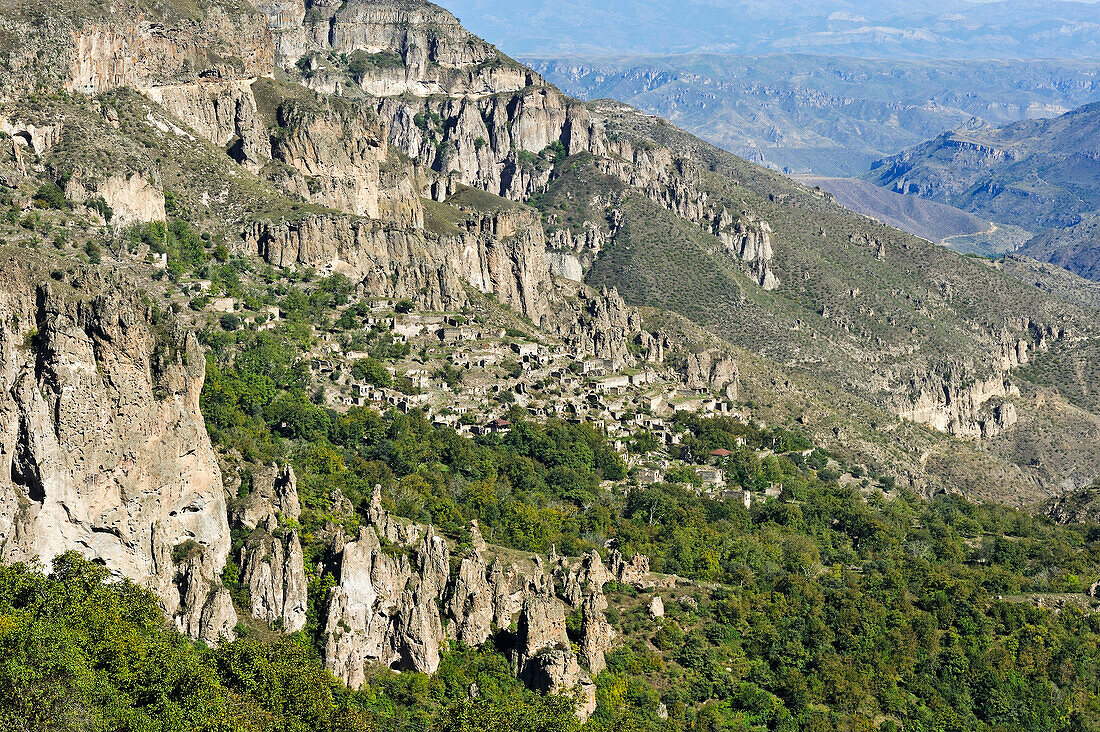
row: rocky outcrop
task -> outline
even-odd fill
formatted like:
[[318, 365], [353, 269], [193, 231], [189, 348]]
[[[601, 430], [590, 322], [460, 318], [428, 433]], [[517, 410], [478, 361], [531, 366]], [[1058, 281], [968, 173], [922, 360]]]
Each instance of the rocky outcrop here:
[[583, 615], [583, 623], [579, 649], [582, 663], [594, 677], [606, 667], [606, 654], [610, 652], [615, 634], [604, 613], [607, 608], [607, 600], [601, 591], [594, 591], [584, 597], [581, 607]]
[[[531, 84], [535, 73], [502, 56], [492, 46], [468, 33], [451, 14], [439, 7], [425, 2], [364, 0], [346, 3], [312, 3], [308, 16], [300, 0], [257, 0], [256, 4], [271, 18], [283, 64], [290, 67], [301, 57], [318, 52], [332, 52], [351, 55], [359, 50], [368, 60], [356, 68], [354, 83], [373, 96], [485, 95], [518, 90]], [[326, 87], [347, 82], [321, 66], [316, 71], [310, 82]]]
[[260, 117], [252, 88], [255, 79], [200, 79], [188, 83], [156, 86], [146, 90], [146, 95], [213, 145], [223, 149], [239, 163], [253, 172], [258, 172], [265, 160], [271, 157], [268, 132]]
[[541, 155], [552, 145], [559, 145], [567, 155], [602, 149], [603, 133], [584, 105], [566, 98], [550, 86], [535, 86], [516, 93], [476, 99], [459, 98], [383, 99], [377, 105], [378, 114], [389, 126], [390, 141], [393, 147], [416, 162], [419, 170], [430, 180], [444, 180], [466, 185], [514, 200], [524, 200], [546, 188], [553, 168], [548, 155]]
[[[642, 585], [650, 584], [647, 559], [636, 557], [628, 563], [616, 552], [611, 553], [619, 573], [612, 572], [594, 550], [574, 563], [551, 552], [549, 561], [537, 556], [533, 566], [511, 561], [485, 543], [475, 522], [470, 528], [471, 542], [467, 552], [452, 562], [450, 545], [430, 528], [400, 521], [387, 514], [377, 489], [368, 510], [368, 521], [354, 541], [335, 543], [321, 569], [338, 577], [324, 613], [325, 667], [354, 688], [363, 682], [368, 666], [376, 664], [431, 673], [437, 669], [443, 650], [450, 640], [476, 646], [515, 625], [512, 658], [516, 673], [534, 688], [555, 692], [580, 691], [579, 713], [586, 715], [592, 711], [595, 691], [590, 679], [605, 667], [604, 655], [610, 648], [615, 633], [603, 613], [607, 606], [603, 585], [617, 578]], [[583, 617], [575, 652], [566, 629], [566, 615], [572, 609], [580, 610]]]
[[1016, 424], [1018, 417], [1016, 408], [1011, 399], [1019, 396], [1020, 390], [1012, 382], [1011, 371], [1028, 363], [1033, 354], [1047, 350], [1051, 344], [1070, 335], [1065, 329], [1023, 319], [1013, 323], [993, 334], [994, 349], [990, 355], [987, 374], [981, 375], [975, 364], [948, 362], [930, 371], [910, 378], [904, 392], [908, 395], [895, 400], [896, 413], [901, 417], [959, 437], [988, 439], [1001, 434]]
[[274, 59], [269, 30], [259, 14], [242, 10], [240, 5], [211, 3], [195, 18], [167, 17], [160, 19], [136, 17], [124, 18], [120, 23], [98, 22], [85, 25], [74, 32], [68, 89], [93, 95], [124, 86], [145, 89], [183, 78], [207, 75], [248, 77], [272, 74]]
[[707, 350], [688, 354], [684, 371], [685, 386], [695, 389], [708, 389], [726, 394], [731, 399], [737, 399], [739, 374], [736, 363], [731, 355], [716, 349]]
[[[584, 221], [579, 231], [568, 228], [555, 228], [548, 224], [548, 231], [547, 235], [551, 268], [556, 276], [575, 281], [583, 281], [585, 274], [607, 242], [609, 235], [600, 225], [591, 221]], [[602, 201], [593, 201], [599, 210]]]
[[607, 566], [613, 578], [619, 583], [632, 585], [638, 588], [654, 587], [655, 581], [650, 577], [649, 564], [649, 557], [642, 555], [634, 555], [628, 562], [618, 549], [613, 549], [608, 552]]
[[304, 571], [304, 555], [297, 531], [275, 529], [272, 533], [262, 529], [253, 533], [242, 550], [240, 569], [241, 582], [248, 590], [251, 603], [251, 615], [287, 632], [295, 632], [304, 628], [306, 621], [307, 595], [307, 582]]
[[568, 302], [571, 308], [557, 312], [554, 318], [549, 318], [540, 325], [544, 328], [552, 330], [566, 345], [571, 352], [582, 355], [590, 355], [610, 362], [614, 371], [636, 362], [636, 357], [631, 351], [632, 345], [639, 345], [637, 351], [643, 360], [657, 362], [663, 359], [663, 345], [645, 330], [638, 310], [627, 306], [614, 287], [597, 292], [581, 287], [573, 290]]
[[240, 246], [242, 251], [257, 253], [269, 263], [281, 267], [303, 265], [326, 271], [344, 271], [378, 297], [411, 297], [424, 307], [437, 310], [456, 309], [466, 302], [465, 283], [494, 296], [536, 321], [547, 312], [550, 278], [541, 229], [535, 226], [507, 230], [500, 222], [451, 235], [435, 236], [387, 225], [374, 220], [311, 213], [296, 220], [277, 222], [257, 222], [244, 230]]
[[554, 694], [577, 692], [579, 699], [579, 710], [583, 717], [589, 715], [595, 700], [595, 689], [590, 677], [581, 670], [576, 654], [572, 650], [566, 627], [566, 607], [560, 600], [547, 592], [531, 591], [526, 595], [518, 623], [517, 640], [513, 655], [513, 664], [516, 674], [531, 688]]
[[502, 606], [498, 614], [495, 603], [505, 604], [504, 598], [497, 599], [497, 591], [508, 587], [501, 574], [491, 575], [482, 552], [475, 548], [474, 553], [461, 559], [447, 605], [449, 615], [455, 619], [453, 637], [468, 645], [479, 645], [488, 639], [493, 629], [493, 624], [498, 615], [503, 618], [512, 616], [514, 609]]
[[293, 528], [301, 514], [294, 473], [291, 467], [266, 466], [253, 471], [250, 493], [231, 508], [234, 526], [251, 532], [241, 550], [239, 565], [239, 581], [249, 592], [251, 616], [287, 632], [295, 632], [305, 627], [307, 603], [307, 579], [305, 575], [303, 550], [298, 532]]
[[129, 578], [152, 589], [184, 631], [212, 642], [231, 632], [237, 618], [217, 582], [229, 552], [229, 533], [221, 476], [198, 408], [206, 361], [194, 336], [177, 330], [127, 286], [84, 271], [63, 282], [48, 278], [22, 250], [18, 256], [6, 252], [0, 289], [0, 549], [5, 560], [40, 560], [48, 565], [55, 556], [73, 548], [104, 563], [115, 576]]
[[92, 199], [99, 197], [110, 207], [112, 215], [111, 222], [114, 226], [124, 227], [130, 224], [165, 220], [166, 216], [164, 193], [144, 177], [136, 173], [128, 176], [114, 175], [102, 181], [88, 181], [74, 176], [65, 187], [66, 197], [77, 203], [87, 203]]
[[238, 620], [230, 594], [211, 573], [209, 563], [201, 555], [187, 561], [179, 570], [176, 580], [180, 601], [176, 622], [180, 630], [192, 637], [213, 645], [220, 641], [234, 638], [234, 629]]
[[[366, 668], [371, 664], [382, 664], [398, 670], [411, 669], [432, 674], [438, 666], [446, 637], [441, 612], [450, 588], [450, 553], [445, 541], [429, 527], [418, 528], [415, 542], [393, 544], [380, 541], [376, 525], [363, 526], [356, 540], [345, 543], [331, 560], [339, 582], [331, 593], [324, 622], [326, 667], [350, 685], [356, 687], [363, 683]], [[385, 512], [372, 511], [374, 518], [389, 519]], [[466, 578], [476, 582], [476, 570]]]
[[392, 646], [391, 635], [396, 616], [396, 603], [411, 572], [407, 556], [393, 557], [384, 553], [372, 528], [364, 527], [357, 540], [346, 543], [340, 552], [338, 583], [330, 596], [325, 624], [326, 643], [324, 653], [326, 667], [353, 688], [361, 685], [365, 679], [365, 667], [371, 663], [400, 663]]
[[781, 283], [770, 267], [773, 254], [771, 239], [772, 227], [765, 221], [757, 221], [752, 217], [742, 219], [732, 220], [727, 211], [723, 209], [720, 216], [715, 220], [715, 232], [721, 244], [729, 251], [737, 256], [743, 261], [751, 265], [753, 274], [759, 286], [766, 291], [775, 290]]
[[399, 159], [389, 148], [386, 129], [372, 109], [363, 103], [327, 98], [302, 98], [301, 91], [295, 92], [287, 86], [264, 80], [257, 83], [266, 97], [285, 96], [274, 109], [271, 123], [275, 132], [271, 137], [269, 156], [297, 174], [283, 185], [310, 202], [357, 215], [394, 222], [407, 228], [421, 229], [424, 225], [424, 212], [420, 201], [421, 187], [413, 167]]
[[[571, 154], [603, 148], [603, 136], [585, 106], [565, 97], [533, 72], [499, 53], [495, 48], [468, 33], [451, 14], [435, 5], [407, 0], [400, 2], [357, 1], [340, 4], [313, 4], [308, 14], [299, 0], [257, 1], [258, 5], [271, 21], [281, 64], [290, 69], [305, 57], [311, 60], [304, 82], [317, 91], [340, 95], [350, 83], [377, 102], [378, 117], [387, 125], [392, 146], [414, 162], [427, 188], [439, 181], [453, 181], [517, 200], [525, 199], [546, 185], [550, 167], [519, 153], [539, 153], [555, 142]], [[325, 59], [333, 51], [349, 61], [335, 66]]]
[[74, 13], [57, 6], [36, 6], [33, 16], [13, 7], [2, 19], [5, 32], [24, 41], [10, 55], [0, 76], [0, 96], [7, 98], [32, 92], [39, 88], [63, 89], [92, 95], [126, 86], [140, 90], [200, 78], [245, 78], [274, 73], [274, 49], [266, 18], [246, 4], [213, 0], [202, 5], [202, 12], [183, 11], [167, 4], [130, 8], [114, 5], [87, 6]]
[[570, 280], [577, 282], [583, 281], [584, 275], [584, 269], [580, 260], [577, 255], [569, 252], [555, 251], [550, 251], [547, 256], [551, 271], [555, 276]]
[[229, 513], [234, 526], [250, 530], [268, 526], [273, 520], [277, 524], [288, 519], [293, 522], [299, 518], [301, 510], [297, 489], [297, 482], [293, 469], [289, 466], [281, 467], [273, 464], [254, 468], [248, 473], [247, 496], [231, 504]]
[[63, 124], [47, 125], [38, 125], [18, 120], [11, 120], [0, 118], [0, 131], [12, 139], [13, 150], [17, 151], [21, 148], [27, 148], [36, 155], [40, 155], [54, 146], [60, 140], [63, 129]]
[[984, 380], [967, 381], [963, 383], [956, 379], [929, 374], [921, 383], [914, 380], [912, 387], [915, 397], [908, 403], [899, 408], [898, 413], [901, 417], [959, 437], [992, 437], [1013, 425], [1016, 420], [1016, 409], [1009, 403], [1003, 402], [987, 410], [982, 410], [991, 400], [1019, 395], [1019, 390], [1004, 376], [996, 375]]

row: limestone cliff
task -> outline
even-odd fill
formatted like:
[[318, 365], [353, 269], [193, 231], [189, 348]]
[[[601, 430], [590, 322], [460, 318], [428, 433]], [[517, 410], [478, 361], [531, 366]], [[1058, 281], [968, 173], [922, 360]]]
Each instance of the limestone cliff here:
[[[538, 219], [517, 210], [485, 212], [452, 200], [465, 186], [512, 200], [525, 200], [547, 188], [553, 167], [550, 154], [627, 156], [625, 165], [604, 158], [609, 171], [674, 209], [703, 216], [698, 198], [667, 149], [648, 150], [607, 134], [602, 117], [462, 29], [455, 18], [437, 6], [415, 0], [334, 2], [283, 0], [249, 5], [215, 2], [195, 19], [163, 9], [158, 16], [122, 13], [63, 20], [73, 35], [51, 67], [71, 89], [91, 94], [127, 85], [140, 91], [180, 123], [160, 123], [186, 137], [189, 129], [247, 169], [277, 184], [290, 198], [314, 204], [305, 214], [248, 217], [241, 229], [241, 248], [282, 266], [297, 264], [344, 271], [380, 296], [411, 297], [427, 308], [461, 306], [467, 284], [495, 296], [538, 323], [551, 312], [585, 312], [585, 302], [551, 309], [550, 300], [562, 301], [551, 282], [551, 268], [575, 281], [584, 272], [564, 256], [547, 257], [547, 240]], [[119, 203], [120, 222], [160, 219], [162, 209], [141, 185], [148, 179], [127, 175], [122, 186], [88, 179], [84, 189], [73, 186], [74, 201], [101, 195]], [[623, 364], [628, 343], [618, 326], [573, 335], [571, 347]], [[460, 213], [426, 216], [422, 197], [453, 205]], [[271, 78], [280, 66], [315, 91]], [[600, 241], [587, 242], [594, 253]]]
[[284, 470], [271, 465], [253, 472], [249, 494], [229, 508], [233, 524], [238, 528], [250, 532], [241, 550], [239, 563], [240, 583], [248, 589], [251, 616], [287, 632], [296, 632], [306, 625], [307, 587], [302, 546], [297, 530], [287, 527], [295, 525], [301, 513], [294, 472], [288, 465]]
[[[141, 9], [98, 6], [85, 7], [79, 12], [65, 12], [61, 7], [30, 7], [16, 2], [5, 8], [0, 27], [23, 42], [11, 51], [0, 77], [0, 97], [8, 98], [47, 88], [94, 94], [125, 86], [140, 89], [203, 77], [240, 78], [272, 74], [275, 60], [271, 34], [265, 17], [250, 5], [232, 0], [209, 0], [197, 14], [166, 4]], [[44, 14], [49, 22], [41, 23]]]
[[894, 403], [899, 416], [955, 436], [969, 438], [992, 438], [1013, 427], [1018, 419], [1017, 410], [1011, 399], [1020, 395], [1019, 389], [1012, 381], [1011, 370], [1028, 363], [1033, 354], [1044, 352], [1053, 342], [1068, 336], [1064, 329], [1025, 320], [1011, 325], [993, 336], [997, 346], [984, 368], [972, 362], [949, 360], [928, 371], [910, 378], [904, 392]]
[[198, 407], [206, 360], [193, 335], [176, 329], [126, 285], [87, 270], [51, 279], [25, 253], [6, 250], [0, 286], [0, 550], [6, 560], [39, 559], [48, 564], [54, 556], [74, 548], [105, 563], [112, 573], [151, 587], [183, 630], [211, 642], [230, 635], [237, 620], [227, 594], [217, 583], [230, 547], [222, 480]]
[[[606, 567], [594, 551], [575, 564], [552, 553], [548, 560], [535, 556], [533, 564], [506, 560], [484, 542], [475, 522], [471, 527], [471, 547], [462, 557], [452, 560], [450, 545], [431, 528], [400, 522], [384, 511], [377, 490], [369, 512], [369, 522], [352, 541], [336, 540], [322, 570], [333, 573], [338, 582], [329, 595], [324, 618], [325, 666], [354, 688], [362, 683], [370, 664], [434, 673], [449, 639], [477, 646], [497, 634], [512, 645], [513, 670], [532, 687], [553, 692], [578, 692], [578, 713], [586, 717], [594, 708], [593, 676], [605, 667], [604, 654], [610, 649], [614, 633], [603, 613], [607, 606], [602, 587], [611, 580], [653, 587], [646, 559], [637, 557], [629, 563], [612, 550], [613, 570]], [[577, 656], [566, 630], [566, 614], [579, 608], [583, 617]], [[508, 641], [512, 623], [517, 628], [515, 637]]]
[[257, 254], [275, 266], [305, 265], [326, 271], [344, 271], [378, 297], [409, 297], [423, 307], [438, 310], [460, 307], [466, 300], [466, 283], [491, 294], [537, 321], [547, 313], [551, 285], [542, 229], [523, 220], [518, 227], [504, 215], [460, 222], [465, 230], [451, 226], [443, 234], [407, 229], [365, 218], [326, 214], [310, 214], [293, 221], [257, 222], [243, 232], [240, 251]]
[[[664, 355], [662, 341], [645, 330], [638, 309], [627, 306], [615, 289], [592, 292], [585, 288], [576, 288], [570, 292], [569, 309], [558, 313], [559, 317], [544, 323], [544, 327], [551, 328], [572, 352], [581, 355], [587, 354], [609, 361], [616, 370], [633, 363], [638, 359], [660, 363]], [[630, 351], [633, 345], [638, 356]]]

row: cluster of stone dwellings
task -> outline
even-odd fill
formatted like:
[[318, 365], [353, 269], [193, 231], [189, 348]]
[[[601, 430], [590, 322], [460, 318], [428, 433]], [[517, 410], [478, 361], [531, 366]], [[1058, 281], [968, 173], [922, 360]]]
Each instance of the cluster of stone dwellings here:
[[[333, 387], [327, 393], [330, 406], [340, 411], [354, 405], [408, 412], [419, 408], [435, 425], [451, 427], [464, 436], [508, 432], [516, 406], [527, 416], [540, 421], [553, 417], [574, 423], [590, 423], [604, 428], [611, 443], [626, 460], [639, 484], [664, 482], [667, 470], [677, 462], [667, 457], [667, 448], [679, 444], [684, 432], [670, 419], [678, 411], [731, 416], [747, 420], [723, 394], [687, 381], [684, 376], [662, 365], [615, 369], [611, 362], [517, 336], [509, 337], [502, 328], [469, 322], [460, 314], [385, 312], [386, 302], [364, 323], [389, 332], [395, 340], [410, 344], [412, 355], [386, 366], [393, 377], [404, 376], [420, 393], [412, 394], [357, 381], [350, 373], [352, 363], [368, 354], [343, 350], [329, 338], [312, 360], [314, 378]], [[783, 487], [775, 485], [755, 495], [727, 482], [723, 461], [730, 453], [717, 449], [707, 465], [694, 467], [704, 494], [743, 501], [744, 505], [778, 496]], [[656, 437], [657, 447], [653, 454], [637, 455], [628, 451], [629, 439], [642, 429]], [[445, 365], [463, 374], [460, 382], [452, 385], [434, 375]], [[760, 458], [772, 454], [759, 450]]]
[[[352, 364], [369, 354], [343, 348], [332, 334], [320, 335], [321, 345], [310, 357], [315, 382], [326, 387], [327, 404], [339, 411], [354, 406], [375, 406], [380, 409], [421, 410], [437, 425], [452, 427], [462, 434], [475, 435], [508, 430], [508, 416], [517, 405], [525, 415], [538, 420], [554, 417], [576, 423], [589, 422], [603, 427], [619, 451], [625, 452], [627, 439], [640, 429], [650, 431], [664, 447], [678, 444], [681, 436], [668, 419], [677, 411], [735, 415], [731, 402], [707, 388], [685, 385], [683, 376], [661, 364], [648, 363], [636, 368], [616, 368], [614, 362], [513, 334], [512, 338], [500, 327], [467, 322], [460, 314], [422, 313], [397, 314], [380, 310], [364, 319], [364, 326], [388, 332], [394, 341], [410, 344], [410, 356], [386, 365], [394, 380], [404, 376], [405, 390], [364, 383], [352, 375]], [[448, 382], [438, 375], [445, 368], [462, 375], [458, 383]]]

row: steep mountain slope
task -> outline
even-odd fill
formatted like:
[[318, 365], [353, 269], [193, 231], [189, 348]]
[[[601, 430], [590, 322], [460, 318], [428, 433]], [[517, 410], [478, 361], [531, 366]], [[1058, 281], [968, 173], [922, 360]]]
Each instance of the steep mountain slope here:
[[867, 179], [897, 191], [947, 203], [990, 218], [1028, 228], [1062, 228], [1078, 223], [1082, 215], [1100, 208], [1100, 168], [1096, 158], [1095, 140], [1100, 122], [1100, 106], [1093, 103], [1053, 119], [1024, 121], [997, 128], [978, 123], [947, 133], [893, 157], [875, 163]]
[[975, 116], [997, 126], [1028, 118], [1051, 117], [1100, 98], [1100, 68], [1095, 61], [923, 60], [868, 59], [790, 54], [755, 56], [689, 54], [674, 56], [571, 57], [535, 57], [523, 59], [566, 92], [581, 99], [613, 98], [666, 118], [683, 129], [754, 162], [790, 172], [845, 177], [863, 175], [875, 161], [960, 126]]
[[1057, 295], [1063, 299], [1093, 309], [1100, 310], [1100, 283], [1075, 275], [1064, 268], [1050, 263], [1043, 263], [1019, 254], [1009, 254], [997, 262], [997, 267], [1020, 280]]
[[[482, 645], [495, 631], [507, 631], [512, 671], [534, 689], [581, 691], [582, 713], [591, 712], [611, 631], [602, 613], [608, 583], [644, 589], [675, 580], [650, 575], [646, 557], [597, 552], [622, 540], [655, 554], [663, 542], [616, 534], [628, 485], [623, 459], [600, 429], [652, 425], [653, 404], [668, 398], [667, 441], [642, 452], [658, 454], [685, 439], [693, 482], [714, 449], [694, 415], [674, 414], [684, 398], [722, 410], [723, 439], [761, 475], [744, 483], [781, 493], [831, 474], [824, 446], [859, 473], [883, 477], [867, 491], [960, 492], [1030, 505], [1067, 486], [1089, 485], [1100, 469], [1096, 408], [1081, 385], [1021, 379], [1018, 369], [1048, 355], [1060, 374], [1097, 344], [1097, 312], [846, 210], [823, 194], [715, 148], [659, 119], [614, 102], [579, 103], [462, 28], [451, 14], [420, 0], [239, 4], [228, 0], [127, 6], [41, 5], [6, 0], [0, 149], [5, 239], [38, 268], [4, 280], [3, 331], [9, 361], [0, 452], [7, 456], [5, 558], [49, 557], [64, 542], [155, 590], [180, 627], [198, 638], [230, 637], [234, 618], [307, 634], [331, 672], [356, 687], [378, 666], [434, 673], [450, 640]], [[488, 425], [464, 423], [454, 389], [462, 368], [498, 413]], [[606, 406], [606, 398], [655, 374], [670, 381], [670, 389], [645, 407]], [[512, 393], [497, 376], [564, 355], [569, 363]], [[564, 395], [547, 427], [533, 425], [531, 390]], [[331, 362], [349, 358], [357, 395], [325, 410], [327, 388], [353, 386]], [[492, 522], [511, 546], [491, 548], [456, 502]], [[584, 403], [603, 401], [610, 425], [581, 426]], [[64, 510], [69, 502], [125, 508], [126, 518]], [[212, 454], [205, 418], [221, 464], [199, 477], [180, 478]], [[552, 547], [557, 536], [586, 556], [564, 560]], [[189, 328], [200, 329], [209, 353], [206, 372]], [[154, 432], [131, 445], [125, 427], [137, 422]], [[572, 400], [563, 389], [584, 375], [589, 392]], [[1034, 460], [1035, 433], [1043, 435], [1051, 460]], [[697, 570], [669, 552], [665, 571]], [[498, 353], [472, 354], [472, 342], [492, 341]], [[713, 503], [744, 502], [748, 487]], [[420, 360], [401, 374], [395, 356], [414, 358]], [[419, 410], [438, 402], [434, 425]], [[477, 443], [457, 430], [485, 430]]]
[[551, 55], [684, 53], [694, 51], [751, 53], [798, 52], [883, 58], [1096, 58], [1096, 9], [1089, 3], [1012, 0], [990, 3], [943, 0], [915, 5], [896, 1], [873, 3], [833, 0], [791, 4], [776, 2], [712, 2], [707, 0], [643, 2], [629, 0], [595, 6], [588, 2], [551, 3], [546, 0], [522, 0], [504, 5], [486, 0], [448, 0], [444, 5], [465, 20], [469, 28], [514, 53]]
[[[683, 255], [672, 260], [688, 288], [663, 286], [636, 292], [616, 279], [622, 291], [641, 297], [683, 298], [683, 305], [673, 309], [693, 308], [692, 318], [746, 347], [764, 351], [776, 361], [807, 365], [863, 392], [896, 399], [903, 383], [912, 383], [919, 394], [926, 379], [939, 379], [940, 353], [971, 362], [973, 369], [1010, 367], [1029, 341], [1002, 340], [1013, 328], [1005, 314], [1020, 314], [1020, 306], [1039, 308], [1032, 322], [1077, 317], [1052, 299], [1040, 298], [981, 264], [967, 262], [937, 247], [855, 217], [820, 195], [693, 139], [662, 122], [617, 105], [602, 102], [594, 107], [607, 116], [610, 127], [627, 139], [654, 140], [662, 148], [676, 150], [685, 184], [644, 192], [649, 200], [629, 199], [630, 208], [614, 209], [607, 218], [616, 230], [593, 266], [601, 284], [635, 271], [650, 277], [664, 272], [643, 246], [696, 250], [710, 258], [710, 264], [687, 265]], [[552, 185], [551, 220], [566, 216], [553, 202], [569, 196], [572, 177], [584, 171], [580, 160]], [[878, 384], [852, 378], [857, 363], [873, 363]], [[630, 270], [612, 258], [620, 250], [635, 263]], [[671, 234], [646, 229], [664, 223], [678, 230]]]

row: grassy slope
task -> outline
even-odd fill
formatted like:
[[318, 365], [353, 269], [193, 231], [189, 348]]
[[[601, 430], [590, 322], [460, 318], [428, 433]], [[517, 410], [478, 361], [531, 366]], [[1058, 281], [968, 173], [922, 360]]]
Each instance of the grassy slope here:
[[[1091, 450], [1078, 450], [1079, 460], [1062, 460], [1074, 445], [1087, 441], [1095, 425], [1094, 405], [1075, 399], [1067, 379], [1057, 378], [1044, 390], [1026, 384], [1017, 406], [1022, 419], [1018, 434], [977, 450], [916, 429], [880, 434], [866, 424], [896, 424], [883, 397], [887, 388], [905, 390], [910, 375], [921, 379], [931, 370], [944, 370], [963, 382], [984, 372], [999, 351], [1000, 330], [1018, 331], [1024, 322], [1071, 325], [1076, 338], [1060, 347], [1081, 354], [1095, 341], [1096, 311], [1010, 277], [988, 265], [854, 215], [813, 192], [698, 141], [658, 121], [625, 112], [613, 119], [613, 131], [655, 140], [699, 161], [714, 172], [703, 176], [709, 204], [753, 212], [774, 227], [775, 270], [783, 282], [776, 292], [763, 292], [746, 275], [744, 268], [709, 234], [639, 196], [627, 196], [622, 204], [623, 225], [588, 275], [591, 285], [615, 284], [629, 301], [670, 310], [756, 355], [761, 374], [780, 372], [790, 381], [801, 380], [802, 400], [788, 400], [772, 412], [784, 420], [801, 413], [834, 412], [849, 444], [929, 473], [929, 485], [969, 489], [982, 495], [1028, 501], [1038, 497], [1037, 477], [1050, 487], [1070, 474], [1076, 482], [1089, 480], [1100, 460]], [[1030, 444], [1047, 444], [1051, 460], [1035, 462]], [[778, 392], [774, 382], [761, 385], [760, 393]], [[877, 260], [877, 241], [885, 245], [885, 261]], [[896, 441], [894, 454], [880, 446]], [[1053, 391], [1064, 387], [1065, 398]]]

